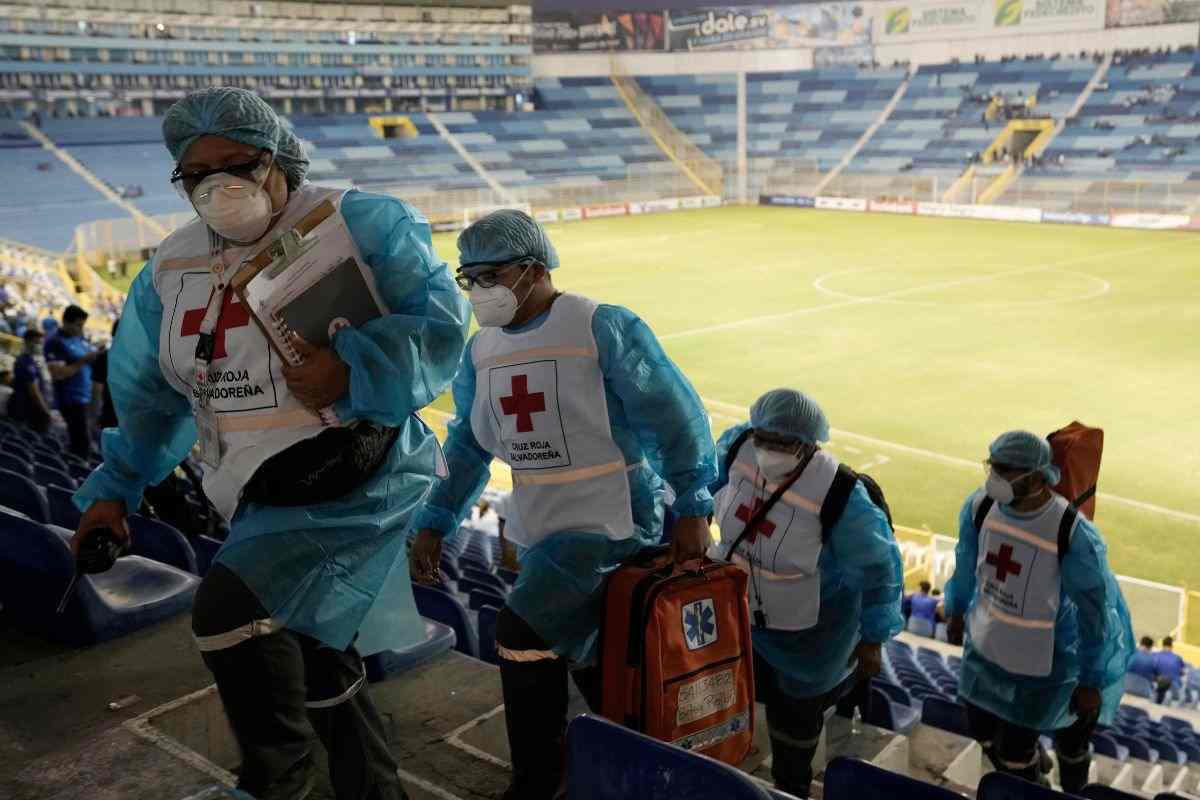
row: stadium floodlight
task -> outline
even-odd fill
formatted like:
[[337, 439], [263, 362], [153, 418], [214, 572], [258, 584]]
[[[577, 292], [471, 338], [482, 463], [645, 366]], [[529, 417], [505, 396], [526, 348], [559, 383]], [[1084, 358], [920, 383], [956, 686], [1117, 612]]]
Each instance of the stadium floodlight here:
[[155, 25], [156, 30], [161, 33], [166, 31], [166, 27], [164, 23], [160, 22]]
[[352, 30], [347, 32], [347, 44], [352, 46], [356, 44], [357, 38], [356, 31]]

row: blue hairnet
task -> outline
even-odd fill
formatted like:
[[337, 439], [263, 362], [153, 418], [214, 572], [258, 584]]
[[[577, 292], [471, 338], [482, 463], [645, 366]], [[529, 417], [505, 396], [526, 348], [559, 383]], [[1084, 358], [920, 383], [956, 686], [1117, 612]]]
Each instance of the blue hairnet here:
[[1052, 464], [1052, 451], [1047, 439], [1032, 432], [1017, 430], [1003, 433], [992, 442], [989, 448], [989, 460], [995, 463], [1039, 471], [1051, 486], [1057, 484], [1061, 477], [1060, 469]]
[[460, 253], [460, 269], [468, 269], [474, 266], [502, 264], [528, 257], [535, 258], [551, 270], [559, 266], [558, 256], [542, 226], [526, 213], [516, 209], [503, 209], [491, 213], [469, 226], [459, 236], [457, 242]]
[[299, 187], [308, 172], [309, 162], [302, 145], [289, 123], [278, 115], [267, 102], [249, 90], [233, 87], [213, 87], [190, 93], [169, 108], [163, 120], [162, 127], [165, 144], [177, 164], [191, 145], [202, 136], [213, 135], [272, 151], [275, 161], [284, 173], [291, 188]]
[[789, 389], [774, 389], [761, 396], [750, 409], [751, 424], [755, 429], [812, 443], [827, 441], [830, 437], [829, 425], [823, 412], [817, 403], [804, 393]]

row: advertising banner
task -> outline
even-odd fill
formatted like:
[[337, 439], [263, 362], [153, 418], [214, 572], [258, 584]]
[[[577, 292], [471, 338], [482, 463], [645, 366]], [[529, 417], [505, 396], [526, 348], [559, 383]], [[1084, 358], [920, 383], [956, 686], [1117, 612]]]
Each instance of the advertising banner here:
[[1200, 21], [1200, 0], [1107, 0], [1107, 27], [1118, 27], [1152, 25], [1193, 22]]
[[778, 195], [760, 195], [759, 200], [759, 205], [787, 206], [796, 207], [811, 208], [815, 207], [815, 198], [808, 196]]
[[902, 3], [886, 2], [877, 9], [876, 40], [879, 44], [908, 41], [952, 39], [965, 36], [1016, 35], [1028, 33], [1098, 30], [1104, 28], [1106, 12], [1105, 0], [912, 0]]
[[698, 196], [693, 197], [685, 197], [680, 200], [681, 207], [685, 209], [698, 209], [703, 207], [703, 198]]
[[1111, 226], [1118, 227], [1161, 230], [1190, 227], [1191, 217], [1186, 215], [1167, 215], [1147, 213], [1130, 213], [1128, 214], [1113, 214], [1111, 220]]
[[601, 12], [535, 11], [533, 19], [534, 52], [579, 52], [660, 51], [664, 49], [664, 13], [660, 11], [621, 11]]
[[722, 201], [721, 197], [714, 195], [707, 195], [702, 197], [702, 203], [703, 207], [719, 207], [722, 205]]
[[588, 219], [605, 217], [622, 216], [627, 215], [628, 211], [626, 204], [603, 204], [599, 205], [588, 206], [583, 209], [583, 216]]
[[872, 19], [862, 2], [830, 2], [789, 5], [703, 7], [693, 10], [667, 12], [666, 35], [667, 49], [674, 51], [752, 49], [810, 48], [862, 46], [870, 44]]
[[877, 201], [871, 200], [868, 205], [868, 211], [897, 214], [915, 214], [915, 203], [911, 202], [901, 202]]
[[865, 199], [857, 198], [825, 197], [817, 197], [815, 200], [815, 208], [822, 209], [852, 211], [867, 211], [867, 203]]
[[582, 209], [577, 207], [573, 208], [560, 209], [560, 216], [563, 221], [574, 221], [583, 219], [583, 214]]
[[1046, 223], [1106, 226], [1110, 225], [1110, 215], [1102, 213], [1070, 212], [1044, 211], [1042, 215], [1042, 221]]
[[664, 212], [673, 211], [680, 209], [680, 201], [676, 198], [663, 198], [649, 201], [637, 202], [632, 202], [628, 204], [629, 213], [634, 214]]
[[548, 209], [546, 210], [539, 210], [535, 212], [534, 217], [537, 222], [542, 223], [548, 223], [557, 222], [559, 219], [559, 214], [558, 210]]

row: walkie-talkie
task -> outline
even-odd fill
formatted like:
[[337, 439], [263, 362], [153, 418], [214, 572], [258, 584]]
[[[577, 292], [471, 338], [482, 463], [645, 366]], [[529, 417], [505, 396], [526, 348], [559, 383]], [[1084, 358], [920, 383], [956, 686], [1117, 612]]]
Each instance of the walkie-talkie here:
[[57, 613], [62, 614], [73, 595], [79, 576], [85, 574], [95, 574], [105, 572], [112, 568], [117, 559], [128, 553], [128, 547], [119, 541], [110, 528], [98, 528], [90, 531], [80, 544], [79, 554], [76, 558], [76, 569], [57, 609]]

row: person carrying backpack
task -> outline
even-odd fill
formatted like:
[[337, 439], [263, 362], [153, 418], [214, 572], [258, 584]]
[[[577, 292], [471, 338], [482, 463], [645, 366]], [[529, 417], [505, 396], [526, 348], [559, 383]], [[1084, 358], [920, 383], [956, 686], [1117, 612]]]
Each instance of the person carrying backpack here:
[[772, 772], [777, 788], [800, 797], [809, 797], [813, 762], [827, 709], [881, 670], [881, 645], [901, 630], [902, 562], [882, 493], [868, 476], [859, 476], [818, 445], [829, 438], [829, 425], [819, 405], [807, 395], [791, 389], [775, 389], [761, 396], [751, 408], [750, 421], [727, 430], [718, 441], [719, 478], [711, 487], [722, 538], [708, 550], [712, 558], [729, 559], [748, 572], [757, 699], [766, 705], [773, 759]]
[[965, 642], [959, 693], [966, 706], [969, 729], [998, 769], [1030, 780], [1045, 782], [1037, 742], [1041, 732], [1053, 734], [1063, 791], [1077, 794], [1087, 782], [1091, 734], [1098, 723], [1110, 724], [1120, 702], [1126, 670], [1135, 650], [1128, 608], [1106, 560], [1106, 547], [1095, 525], [1063, 497], [1050, 490], [1061, 480], [1047, 439], [1026, 431], [1009, 431], [990, 443], [986, 486], [973, 492], [961, 508], [955, 572], [946, 586], [945, 606], [951, 643]]

